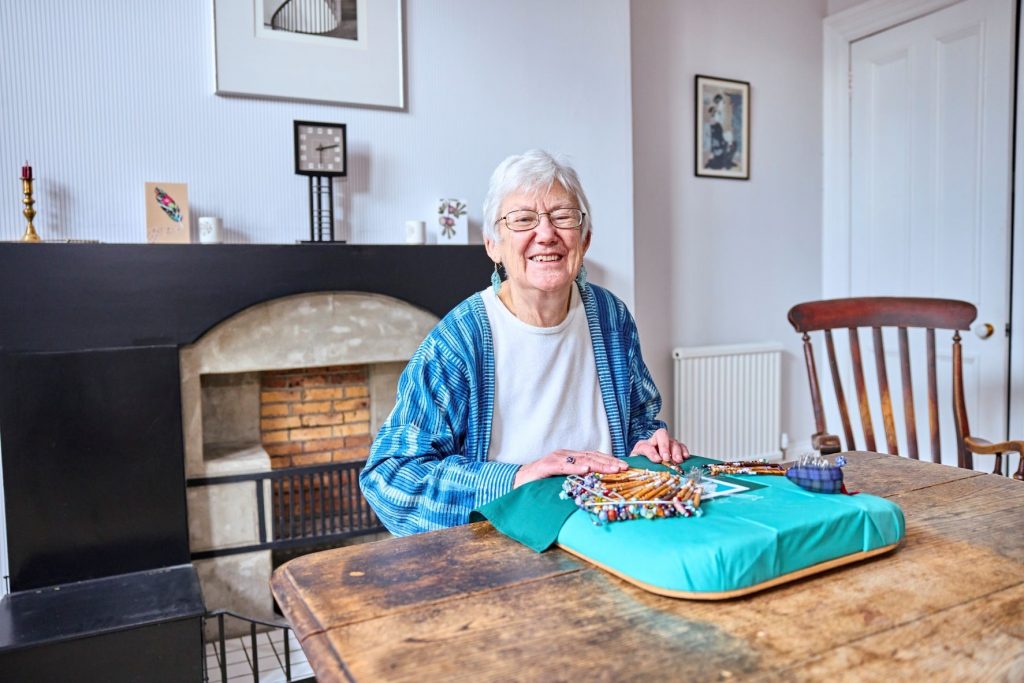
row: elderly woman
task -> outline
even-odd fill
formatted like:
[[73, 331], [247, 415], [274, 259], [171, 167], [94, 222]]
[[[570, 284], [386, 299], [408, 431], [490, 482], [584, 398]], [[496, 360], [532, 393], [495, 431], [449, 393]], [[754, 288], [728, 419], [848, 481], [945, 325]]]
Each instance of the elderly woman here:
[[611, 473], [627, 468], [621, 458], [629, 454], [643, 455], [655, 462], [679, 462], [688, 456], [685, 446], [670, 437], [663, 422], [657, 419], [662, 400], [642, 359], [635, 322], [623, 303], [608, 291], [587, 282], [583, 260], [592, 239], [589, 204], [574, 169], [545, 152], [536, 150], [505, 159], [493, 173], [483, 211], [486, 251], [495, 264], [492, 286], [467, 298], [440, 321], [415, 352], [399, 381], [396, 406], [379, 432], [359, 481], [365, 496], [385, 526], [394, 534], [404, 535], [467, 523], [470, 511], [526, 483], [546, 477], [594, 472]]

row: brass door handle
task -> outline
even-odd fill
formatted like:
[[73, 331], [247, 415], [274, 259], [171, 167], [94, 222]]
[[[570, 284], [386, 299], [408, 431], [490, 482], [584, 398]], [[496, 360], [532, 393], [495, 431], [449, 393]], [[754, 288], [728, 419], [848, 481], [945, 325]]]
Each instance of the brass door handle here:
[[978, 337], [983, 340], [992, 336], [994, 332], [994, 326], [990, 323], [979, 323], [974, 326], [973, 330]]

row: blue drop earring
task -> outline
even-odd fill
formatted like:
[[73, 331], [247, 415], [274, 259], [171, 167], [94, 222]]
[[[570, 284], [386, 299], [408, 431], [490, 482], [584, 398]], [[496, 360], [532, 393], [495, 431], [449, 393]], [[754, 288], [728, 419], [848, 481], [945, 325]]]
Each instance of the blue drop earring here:
[[494, 265], [494, 270], [491, 277], [491, 285], [495, 295], [496, 296], [500, 295], [500, 291], [502, 280], [498, 270], [499, 265], [496, 261]]
[[585, 265], [581, 264], [577, 275], [575, 280], [582, 294], [584, 292], [586, 287], [587, 281], [587, 273]]

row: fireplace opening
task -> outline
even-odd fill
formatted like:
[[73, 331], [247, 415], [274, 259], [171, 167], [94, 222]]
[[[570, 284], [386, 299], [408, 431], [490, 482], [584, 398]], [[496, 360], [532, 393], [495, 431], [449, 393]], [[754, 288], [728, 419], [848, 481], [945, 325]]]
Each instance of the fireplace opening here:
[[275, 300], [247, 309], [211, 329], [193, 344], [180, 350], [190, 546], [208, 610], [225, 609], [253, 618], [272, 620], [275, 611], [268, 584], [272, 569], [295, 554], [379, 536], [384, 530], [359, 491], [358, 478], [374, 435], [393, 407], [399, 376], [409, 358], [438, 318], [397, 299], [379, 295], [346, 292], [307, 294]]

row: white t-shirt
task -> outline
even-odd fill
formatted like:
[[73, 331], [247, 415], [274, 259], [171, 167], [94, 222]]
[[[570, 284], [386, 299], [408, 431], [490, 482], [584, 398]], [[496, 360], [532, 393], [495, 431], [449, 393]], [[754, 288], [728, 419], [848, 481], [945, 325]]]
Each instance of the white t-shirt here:
[[525, 323], [514, 316], [489, 288], [481, 293], [492, 332], [495, 363], [495, 398], [488, 458], [493, 461], [526, 465], [559, 448], [611, 453], [611, 437], [605, 408], [602, 400], [587, 317], [577, 287], [573, 286], [568, 316], [556, 327], [536, 327]]

